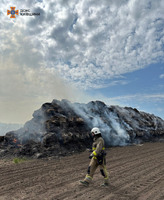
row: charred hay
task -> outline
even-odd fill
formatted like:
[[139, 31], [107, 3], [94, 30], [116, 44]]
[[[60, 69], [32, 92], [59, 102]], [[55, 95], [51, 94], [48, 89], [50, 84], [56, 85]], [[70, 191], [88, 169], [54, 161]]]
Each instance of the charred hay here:
[[138, 111], [137, 109], [127, 107], [123, 108], [118, 106], [108, 106], [104, 103], [99, 101], [93, 101], [88, 103], [88, 104], [72, 103], [66, 100], [59, 101], [54, 99], [51, 103], [44, 103], [39, 110], [34, 111], [32, 119], [25, 123], [24, 127], [17, 130], [9, 132], [4, 136], [0, 136], [0, 156], [2, 157], [10, 155], [15, 156], [27, 156], [37, 158], [52, 156], [63, 156], [82, 151], [91, 146], [92, 140], [90, 133], [90, 129], [95, 126], [99, 127], [105, 140], [106, 146], [122, 146], [137, 143], [162, 140], [164, 136], [164, 121], [160, 118], [150, 114]]

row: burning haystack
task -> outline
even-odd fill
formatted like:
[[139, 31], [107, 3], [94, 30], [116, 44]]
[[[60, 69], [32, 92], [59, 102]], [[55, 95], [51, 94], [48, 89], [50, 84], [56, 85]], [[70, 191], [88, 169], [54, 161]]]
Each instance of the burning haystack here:
[[66, 100], [59, 101], [54, 99], [51, 103], [44, 103], [41, 108], [33, 113], [33, 118], [29, 121], [25, 123], [24, 127], [16, 131], [9, 132], [0, 138], [0, 156], [4, 156], [8, 155], [41, 157], [67, 155], [73, 152], [78, 152], [84, 150], [91, 145], [92, 139], [90, 133], [90, 129], [95, 126], [99, 127], [101, 130], [107, 146], [118, 146], [128, 145], [128, 144], [155, 140], [164, 136], [164, 121], [160, 118], [150, 114], [142, 112], [140, 112], [136, 109], [126, 107], [122, 108], [118, 106], [108, 106], [102, 102], [96, 101], [89, 102], [88, 104], [72, 103]]

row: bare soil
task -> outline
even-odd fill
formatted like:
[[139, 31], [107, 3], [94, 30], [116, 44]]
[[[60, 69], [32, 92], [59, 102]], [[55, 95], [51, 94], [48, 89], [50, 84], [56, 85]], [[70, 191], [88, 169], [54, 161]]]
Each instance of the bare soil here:
[[108, 188], [101, 188], [100, 184], [104, 181], [98, 169], [96, 172], [93, 181], [89, 187], [79, 186], [79, 180], [83, 179], [87, 171], [89, 160], [88, 158], [89, 152], [85, 152], [70, 156], [57, 159], [29, 160], [19, 164], [15, 164], [10, 160], [0, 160], [0, 200], [75, 200], [73, 199], [82, 200], [92, 199], [97, 200], [164, 200], [164, 143], [146, 143], [142, 145], [138, 145], [122, 147], [115, 147], [107, 149], [107, 169], [109, 173], [110, 180], [110, 184]]

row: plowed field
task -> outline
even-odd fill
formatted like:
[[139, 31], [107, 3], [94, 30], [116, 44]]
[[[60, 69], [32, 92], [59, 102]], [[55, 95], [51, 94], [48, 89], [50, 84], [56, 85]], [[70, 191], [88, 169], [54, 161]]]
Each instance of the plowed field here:
[[83, 200], [89, 199], [98, 200], [164, 200], [164, 143], [146, 143], [141, 145], [121, 147], [117, 147], [107, 150], [107, 169], [109, 173], [110, 180], [110, 184], [108, 188], [101, 188], [100, 184], [104, 181], [98, 169], [96, 172], [92, 183], [87, 187], [79, 186], [79, 180], [83, 179], [87, 170], [89, 161], [88, 157], [89, 153], [87, 151], [83, 153], [57, 159], [30, 160], [19, 164], [16, 164], [8, 160], [0, 160], [0, 200], [75, 200], [73, 199]]

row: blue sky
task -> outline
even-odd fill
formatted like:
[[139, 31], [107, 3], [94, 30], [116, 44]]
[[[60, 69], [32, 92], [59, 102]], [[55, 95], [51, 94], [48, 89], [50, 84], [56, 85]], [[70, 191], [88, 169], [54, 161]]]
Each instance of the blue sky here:
[[[146, 68], [129, 73], [125, 74], [123, 78], [122, 79], [124, 80], [123, 84], [116, 84], [116, 85], [101, 89], [93, 90], [88, 91], [93, 94], [91, 95], [96, 95], [97, 93], [101, 93], [112, 100], [118, 101], [120, 106], [129, 106], [134, 108], [134, 107], [141, 111], [149, 112], [150, 113], [159, 116], [164, 119], [164, 103], [163, 98], [164, 98], [163, 94], [164, 88], [164, 78], [160, 76], [162, 75], [164, 71], [164, 64], [160, 63], [156, 63], [158, 64], [153, 64], [146, 67]], [[112, 80], [111, 83], [113, 82]]]
[[[100, 1], [96, 0], [49, 0], [51, 1], [15, 0], [13, 4], [8, 0], [2, 0], [0, 12], [1, 17], [0, 26], [0, 52], [1, 50], [0, 59], [0, 122], [13, 123], [23, 123], [32, 118], [33, 111], [39, 108], [45, 102], [50, 102], [54, 99], [61, 99], [66, 98], [73, 102], [77, 101], [86, 103], [92, 100], [100, 100], [109, 105], [115, 105], [135, 107], [139, 110], [151, 113], [164, 119], [164, 28], [164, 0], [104, 0]], [[19, 15], [13, 20], [7, 14], [6, 10], [13, 6], [20, 11], [20, 9], [27, 9], [31, 12], [36, 12], [41, 14], [38, 16], [23, 16]]]

